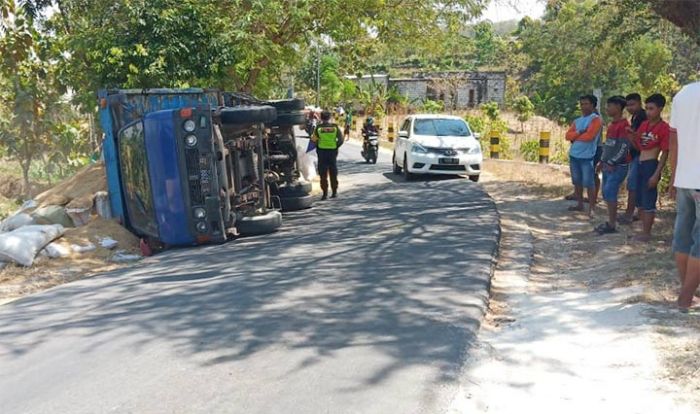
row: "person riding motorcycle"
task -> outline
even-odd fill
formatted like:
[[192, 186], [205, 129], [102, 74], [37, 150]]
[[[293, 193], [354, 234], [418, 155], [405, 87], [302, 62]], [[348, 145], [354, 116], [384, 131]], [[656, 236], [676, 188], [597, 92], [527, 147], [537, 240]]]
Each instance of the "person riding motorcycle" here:
[[378, 135], [378, 128], [374, 124], [374, 119], [370, 115], [365, 121], [362, 127], [363, 145], [363, 149], [366, 150], [370, 135]]

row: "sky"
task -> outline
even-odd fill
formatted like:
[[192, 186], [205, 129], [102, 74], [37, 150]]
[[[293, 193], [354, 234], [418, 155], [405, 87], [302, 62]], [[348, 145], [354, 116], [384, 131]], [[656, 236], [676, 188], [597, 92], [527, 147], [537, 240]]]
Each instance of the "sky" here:
[[525, 16], [529, 16], [533, 18], [540, 18], [544, 12], [545, 6], [545, 0], [492, 0], [490, 5], [482, 17], [482, 19], [490, 20], [494, 22], [511, 20], [515, 19], [519, 20]]

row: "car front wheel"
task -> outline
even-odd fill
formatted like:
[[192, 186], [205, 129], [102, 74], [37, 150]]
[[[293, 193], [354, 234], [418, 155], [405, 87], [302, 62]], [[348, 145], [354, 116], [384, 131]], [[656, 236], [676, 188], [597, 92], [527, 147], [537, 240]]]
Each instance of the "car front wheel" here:
[[468, 177], [470, 178], [469, 179], [473, 182], [478, 182], [479, 180], [480, 175], [472, 175]]
[[393, 173], [399, 175], [397, 174], [401, 174], [402, 170], [402, 168], [398, 165], [398, 161], [396, 158], [396, 154], [394, 154], [393, 157], [392, 161], [393, 167]]
[[403, 168], [404, 176], [405, 180], [408, 181], [412, 180], [414, 176], [414, 174], [409, 171], [408, 166], [408, 161], [407, 156], [404, 156]]

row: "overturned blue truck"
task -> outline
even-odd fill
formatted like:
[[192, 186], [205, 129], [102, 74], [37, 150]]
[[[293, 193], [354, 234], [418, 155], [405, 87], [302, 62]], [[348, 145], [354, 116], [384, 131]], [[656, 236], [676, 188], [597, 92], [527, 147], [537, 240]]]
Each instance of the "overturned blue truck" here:
[[299, 173], [293, 126], [304, 124], [304, 100], [261, 101], [247, 95], [204, 89], [149, 89], [145, 90], [101, 90], [98, 94], [101, 126], [105, 134], [103, 149], [112, 214], [127, 228], [153, 245], [161, 247], [219, 243], [239, 235], [255, 235], [273, 232], [282, 225], [281, 212], [309, 208], [312, 202], [311, 184], [302, 180]]

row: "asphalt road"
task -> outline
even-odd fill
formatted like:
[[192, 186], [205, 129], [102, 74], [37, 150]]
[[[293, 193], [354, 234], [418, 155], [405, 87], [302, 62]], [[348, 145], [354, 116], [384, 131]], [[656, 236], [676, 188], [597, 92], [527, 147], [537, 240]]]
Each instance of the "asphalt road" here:
[[432, 179], [406, 183], [390, 174], [390, 159], [385, 153], [376, 167], [357, 162], [360, 148], [349, 142], [341, 152], [341, 197], [306, 211], [285, 216], [284, 228], [274, 235], [236, 240], [223, 245], [169, 251], [131, 268], [64, 285], [0, 307], [0, 413], [293, 413], [443, 413], [456, 391], [458, 379], [484, 309], [493, 257], [497, 248], [498, 220], [494, 205], [478, 186], [465, 179]]

